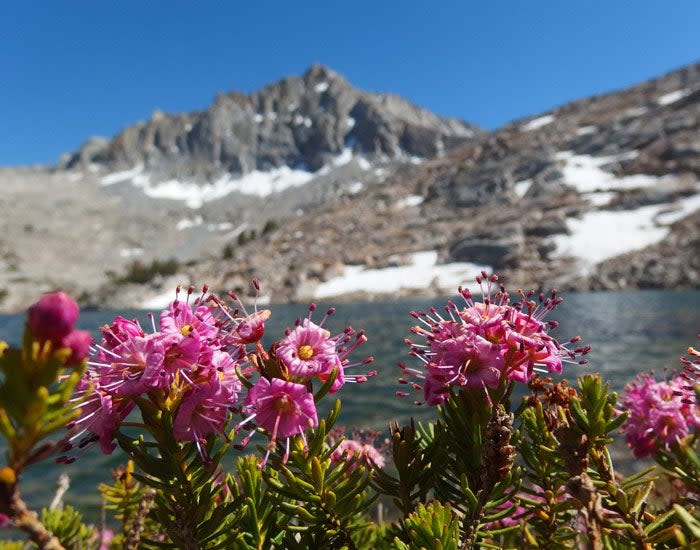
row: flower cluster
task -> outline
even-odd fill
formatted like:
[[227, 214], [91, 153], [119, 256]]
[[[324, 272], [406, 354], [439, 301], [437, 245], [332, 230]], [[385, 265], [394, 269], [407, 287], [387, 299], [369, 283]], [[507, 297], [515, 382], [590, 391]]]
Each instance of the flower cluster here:
[[[141, 397], [146, 396], [157, 409], [170, 411], [173, 419], [173, 435], [179, 441], [193, 441], [204, 455], [202, 444], [209, 435], [218, 434], [226, 437], [226, 427], [234, 412], [241, 412], [245, 418], [237, 427], [252, 427], [251, 433], [242, 440], [244, 446], [254, 430], [262, 427], [270, 438], [270, 450], [277, 444], [278, 438], [288, 438], [318, 425], [315, 398], [311, 392], [313, 380], [329, 384], [328, 391], [335, 392], [347, 381], [364, 381], [367, 375], [349, 376], [344, 372], [350, 365], [346, 356], [367, 338], [349, 327], [334, 337], [322, 326], [326, 318], [317, 325], [311, 321], [311, 313], [266, 352], [261, 342], [271, 311], [256, 309], [250, 314], [233, 292], [228, 295], [240, 307], [233, 309], [205, 287], [199, 297], [193, 297], [194, 290], [190, 288], [184, 301], [177, 296], [160, 314], [158, 328], [152, 316], [152, 331], [147, 333], [137, 320], [116, 317], [111, 325], [102, 327], [102, 335], [75, 397], [76, 407], [80, 407], [81, 415], [70, 427], [76, 432], [71, 441], [81, 438], [80, 446], [97, 441], [105, 453], [112, 453], [116, 431]], [[242, 395], [244, 387], [249, 388], [246, 395]]]
[[67, 360], [67, 364], [76, 364], [87, 358], [92, 342], [91, 332], [74, 329], [79, 316], [79, 308], [75, 301], [65, 293], [59, 291], [45, 294], [33, 305], [28, 309], [27, 327], [34, 338], [44, 345], [50, 344], [53, 349], [68, 348], [71, 352]]
[[[484, 274], [476, 279], [481, 289], [482, 301], [475, 301], [470, 291], [460, 287], [459, 292], [467, 306], [460, 309], [452, 300], [447, 303], [444, 316], [432, 307], [429, 312], [419, 311], [410, 314], [422, 324], [411, 328], [413, 333], [425, 339], [421, 344], [406, 339], [411, 354], [423, 361], [425, 370], [412, 369], [400, 364], [404, 373], [422, 379], [422, 384], [413, 382], [414, 389], [422, 388], [426, 402], [431, 405], [441, 404], [450, 394], [452, 387], [495, 388], [505, 381], [528, 382], [535, 369], [551, 373], [561, 373], [563, 361], [575, 361], [578, 356], [588, 353], [589, 347], [577, 347], [573, 351], [560, 344], [548, 334], [548, 330], [557, 327], [556, 321], [544, 322], [543, 318], [561, 302], [555, 290], [548, 296], [540, 294], [537, 301], [533, 300], [535, 293], [519, 291], [520, 302], [511, 304], [509, 295], [503, 286], [496, 287], [497, 277]], [[577, 337], [570, 340], [572, 344], [579, 341]], [[401, 383], [410, 383], [404, 377]], [[582, 365], [586, 360], [578, 360]]]
[[659, 448], [668, 448], [677, 443], [700, 425], [700, 409], [697, 404], [694, 390], [688, 387], [683, 377], [679, 376], [666, 381], [657, 381], [652, 374], [642, 374], [626, 387], [622, 402], [629, 415], [623, 429], [628, 444], [637, 458], [653, 455]]
[[[329, 441], [331, 445], [337, 444], [331, 456], [332, 462], [349, 462], [354, 464], [360, 462], [370, 467], [373, 465], [383, 468], [385, 464], [384, 452], [389, 444], [387, 439], [377, 446], [376, 441], [381, 434], [377, 431], [366, 429], [359, 429], [353, 430], [352, 437], [346, 437], [343, 429], [339, 428], [330, 434]], [[350, 469], [351, 471], [355, 468], [351, 465]]]
[[[289, 437], [298, 434], [304, 439], [304, 429], [317, 427], [318, 422], [314, 395], [310, 392], [314, 381], [321, 383], [332, 393], [336, 392], [347, 382], [363, 382], [377, 373], [373, 370], [365, 374], [351, 375], [346, 370], [352, 367], [369, 364], [373, 359], [369, 357], [358, 363], [350, 363], [348, 355], [367, 339], [363, 331], [357, 332], [347, 326], [341, 333], [334, 335], [324, 328], [325, 321], [334, 313], [334, 308], [329, 309], [323, 319], [317, 324], [311, 320], [316, 305], [310, 304], [308, 317], [298, 321], [293, 329], [287, 329], [284, 338], [272, 345], [268, 354], [260, 349], [254, 360], [261, 374], [245, 399], [245, 412], [249, 414], [244, 423], [254, 419], [258, 425], [266, 430], [270, 438], [268, 453], [263, 460], [264, 464], [270, 451], [276, 444], [277, 438], [286, 438], [285, 458], [289, 452]], [[242, 444], [246, 444], [250, 436], [245, 437]]]

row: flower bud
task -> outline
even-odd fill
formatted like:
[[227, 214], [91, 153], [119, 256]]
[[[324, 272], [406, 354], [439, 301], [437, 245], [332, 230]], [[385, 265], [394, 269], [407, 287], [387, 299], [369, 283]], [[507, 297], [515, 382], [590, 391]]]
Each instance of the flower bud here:
[[69, 364], [78, 364], [90, 355], [90, 347], [93, 341], [92, 335], [89, 331], [79, 330], [74, 330], [64, 337], [61, 343], [61, 347], [70, 348], [72, 352], [67, 362]]
[[57, 345], [61, 345], [62, 340], [73, 331], [73, 327], [79, 316], [79, 308], [73, 299], [64, 292], [54, 292], [46, 294], [37, 302], [29, 308], [27, 324], [33, 335], [40, 341], [50, 341]]

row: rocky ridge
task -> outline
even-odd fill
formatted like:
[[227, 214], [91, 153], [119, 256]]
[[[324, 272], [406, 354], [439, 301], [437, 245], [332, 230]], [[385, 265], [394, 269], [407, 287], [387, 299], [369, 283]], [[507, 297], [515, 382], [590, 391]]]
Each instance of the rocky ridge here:
[[[5, 262], [0, 287], [8, 290], [0, 307], [10, 311], [24, 306], [41, 291], [60, 286], [80, 295], [83, 304], [105, 307], [142, 306], [151, 298], [172, 296], [174, 285], [209, 283], [212, 288], [245, 291], [252, 276], [264, 282], [265, 297], [274, 302], [325, 299], [447, 293], [482, 269], [495, 270], [513, 286], [549, 285], [588, 289], [640, 287], [700, 287], [700, 184], [700, 64], [695, 64], [630, 88], [573, 102], [488, 133], [466, 123], [437, 117], [394, 96], [360, 92], [327, 68], [315, 65], [301, 77], [287, 78], [252, 95], [221, 94], [207, 111], [178, 115], [155, 114], [149, 121], [129, 127], [112, 140], [93, 139], [53, 168], [0, 169], [6, 217], [0, 221], [0, 262]], [[153, 268], [142, 285], [134, 283], [134, 261]], [[149, 261], [176, 258], [172, 269], [158, 269]]]
[[458, 120], [441, 118], [395, 95], [362, 92], [353, 87], [339, 74], [321, 65], [314, 65], [300, 77], [287, 77], [248, 96], [237, 92], [219, 94], [209, 108], [200, 112], [169, 115], [159, 111], [154, 112], [150, 120], [128, 127], [111, 140], [96, 138], [88, 140], [78, 151], [62, 158], [62, 168], [97, 165], [114, 170], [126, 170], [141, 166], [154, 183], [171, 178], [206, 183], [222, 175], [243, 175], [257, 170], [266, 171], [285, 166], [317, 172], [347, 150], [372, 158], [433, 157], [481, 133], [481, 129]]

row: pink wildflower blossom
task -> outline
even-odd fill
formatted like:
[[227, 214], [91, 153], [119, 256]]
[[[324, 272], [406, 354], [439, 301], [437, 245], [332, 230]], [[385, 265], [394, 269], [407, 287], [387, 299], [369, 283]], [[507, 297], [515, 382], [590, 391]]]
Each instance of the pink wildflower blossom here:
[[256, 422], [271, 434], [273, 441], [277, 436], [288, 437], [302, 433], [305, 429], [314, 428], [318, 425], [318, 421], [316, 409], [312, 394], [302, 385], [278, 379], [267, 380], [261, 377], [250, 390], [245, 401], [246, 409], [256, 414]]
[[318, 325], [312, 322], [310, 318], [316, 307], [312, 302], [309, 307], [309, 314], [307, 318], [298, 321], [295, 328], [287, 331], [286, 335], [274, 348], [276, 357], [286, 370], [290, 379], [303, 384], [315, 377], [325, 383], [335, 370], [335, 377], [329, 390], [331, 394], [337, 391], [347, 382], [364, 383], [368, 378], [376, 375], [376, 371], [369, 371], [363, 374], [349, 375], [347, 369], [370, 364], [374, 360], [371, 356], [359, 362], [350, 363], [348, 357], [358, 346], [367, 341], [364, 331], [357, 332], [348, 326], [340, 333], [333, 336], [323, 326], [328, 317], [334, 313], [334, 308], [329, 308], [325, 316]]
[[71, 354], [68, 359], [68, 364], [77, 364], [90, 356], [90, 349], [93, 342], [93, 338], [90, 332], [82, 330], [74, 330], [62, 339], [61, 346], [71, 349]]
[[191, 440], [199, 444], [204, 441], [209, 434], [222, 434], [228, 417], [227, 399], [219, 393], [215, 392], [213, 388], [200, 387], [192, 390], [185, 394], [178, 408], [173, 424], [173, 434], [176, 439], [183, 441]]
[[[563, 362], [575, 360], [577, 356], [587, 354], [590, 347], [578, 347], [572, 351], [560, 344], [548, 334], [548, 330], [556, 326], [555, 322], [545, 323], [542, 319], [562, 301], [553, 290], [549, 297], [539, 295], [539, 303], [532, 300], [534, 293], [519, 292], [520, 302], [511, 305], [509, 295], [503, 286], [494, 292], [497, 277], [484, 274], [476, 279], [482, 290], [482, 302], [476, 302], [469, 290], [460, 288], [459, 292], [467, 305], [462, 310], [452, 301], [447, 303], [444, 317], [434, 307], [427, 312], [422, 311], [410, 313], [420, 324], [411, 329], [413, 333], [426, 340], [424, 344], [407, 340], [411, 355], [424, 362], [424, 370], [399, 365], [406, 374], [424, 381], [411, 383], [415, 389], [422, 388], [426, 402], [432, 405], [440, 404], [449, 396], [452, 387], [470, 387], [495, 388], [505, 382], [514, 381], [527, 382], [535, 370], [560, 374]], [[402, 378], [400, 382], [408, 384], [409, 380]], [[400, 396], [409, 394], [405, 392], [396, 392]], [[573, 338], [570, 343], [578, 342], [578, 338]]]
[[[337, 462], [345, 461], [354, 463], [361, 462], [369, 466], [375, 465], [380, 468], [384, 467], [385, 463], [385, 459], [382, 452], [389, 443], [386, 441], [378, 447], [374, 445], [380, 433], [372, 430], [355, 430], [351, 438], [345, 438], [344, 432], [340, 429], [330, 433], [330, 443], [333, 444], [340, 438], [340, 441], [330, 457], [332, 461]], [[355, 467], [351, 467], [351, 472], [354, 468]]]
[[257, 342], [263, 337], [264, 331], [264, 324], [271, 314], [271, 310], [258, 310], [242, 318], [235, 326], [234, 337], [240, 344], [253, 344]]
[[136, 396], [150, 389], [163, 386], [162, 379], [165, 351], [160, 334], [151, 334], [144, 337], [137, 336], [125, 341], [109, 352], [106, 362], [92, 364], [98, 368], [101, 387], [117, 396]]
[[336, 342], [331, 339], [330, 332], [315, 324], [308, 319], [304, 319], [301, 325], [294, 328], [280, 343], [276, 351], [277, 356], [286, 367], [291, 375], [301, 377], [310, 377], [323, 373], [329, 373], [335, 368], [341, 369], [340, 359], [336, 351]]
[[343, 460], [358, 460], [368, 465], [375, 464], [380, 468], [384, 466], [385, 462], [384, 458], [377, 449], [370, 445], [361, 443], [353, 439], [348, 439], [341, 442], [332, 454], [330, 459], [336, 462]]
[[271, 380], [261, 377], [249, 391], [244, 403], [250, 419], [255, 419], [256, 423], [267, 431], [270, 441], [268, 453], [263, 461], [265, 463], [271, 449], [275, 447], [278, 437], [287, 438], [287, 449], [285, 456], [289, 453], [289, 437], [299, 434], [303, 436], [304, 430], [318, 426], [318, 418], [313, 396], [304, 385], [294, 383], [275, 378]]
[[700, 410], [696, 402], [695, 394], [682, 377], [677, 377], [667, 381], [655, 381], [653, 374], [642, 374], [626, 387], [622, 402], [629, 415], [623, 427], [628, 444], [638, 458], [650, 455], [662, 448], [668, 449], [686, 436], [693, 430], [700, 427]]
[[[120, 423], [134, 407], [133, 402], [124, 398], [119, 398], [101, 388], [97, 379], [85, 377], [80, 380], [76, 390], [76, 394], [72, 401], [80, 411], [80, 416], [67, 427], [74, 432], [69, 441], [66, 450], [72, 448], [78, 440], [78, 446], [83, 447], [95, 441], [99, 442], [103, 454], [111, 454], [115, 447], [114, 437]], [[61, 462], [71, 462], [75, 459], [61, 458]]]
[[196, 299], [193, 306], [187, 302], [183, 302], [176, 299], [169, 304], [168, 308], [161, 312], [160, 319], [160, 329], [163, 334], [177, 334], [184, 337], [194, 332], [201, 338], [214, 338], [217, 334], [218, 330], [215, 324], [214, 318], [209, 307], [200, 304]]
[[255, 344], [263, 337], [265, 328], [264, 324], [271, 314], [270, 310], [258, 310], [257, 304], [260, 288], [258, 281], [254, 279], [253, 284], [256, 292], [253, 311], [249, 312], [237, 294], [229, 291], [227, 295], [236, 307], [232, 308], [218, 296], [212, 295], [208, 298], [216, 309], [215, 317], [222, 336], [227, 344], [238, 345]]

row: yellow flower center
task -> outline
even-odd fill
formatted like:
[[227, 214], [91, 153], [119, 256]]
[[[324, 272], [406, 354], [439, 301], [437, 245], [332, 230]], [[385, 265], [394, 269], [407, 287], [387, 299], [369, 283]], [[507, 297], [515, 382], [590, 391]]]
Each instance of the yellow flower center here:
[[312, 358], [314, 354], [314, 352], [313, 348], [309, 345], [303, 345], [298, 348], [298, 357], [303, 360], [308, 360]]
[[192, 326], [188, 324], [185, 324], [181, 329], [181, 333], [183, 336], [187, 336], [191, 331], [192, 330]]

